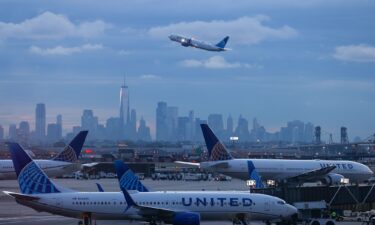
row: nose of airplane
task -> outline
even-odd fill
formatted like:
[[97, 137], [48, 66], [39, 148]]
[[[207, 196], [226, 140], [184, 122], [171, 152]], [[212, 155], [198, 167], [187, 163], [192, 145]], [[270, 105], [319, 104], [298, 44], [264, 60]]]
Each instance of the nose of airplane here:
[[291, 217], [292, 217], [298, 214], [298, 212], [297, 208], [289, 204], [287, 204], [286, 216], [285, 214], [285, 216], [290, 218]]

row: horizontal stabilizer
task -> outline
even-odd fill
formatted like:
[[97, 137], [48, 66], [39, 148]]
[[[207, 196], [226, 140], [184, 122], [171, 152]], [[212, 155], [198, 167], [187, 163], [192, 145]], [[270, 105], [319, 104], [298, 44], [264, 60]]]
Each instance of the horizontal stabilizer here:
[[7, 191], [3, 191], [3, 193], [14, 198], [19, 200], [32, 201], [36, 201], [40, 199], [41, 198], [33, 196], [17, 193]]
[[197, 167], [201, 166], [200, 165], [200, 163], [187, 162], [183, 161], [174, 161], [174, 163], [183, 165], [187, 165]]

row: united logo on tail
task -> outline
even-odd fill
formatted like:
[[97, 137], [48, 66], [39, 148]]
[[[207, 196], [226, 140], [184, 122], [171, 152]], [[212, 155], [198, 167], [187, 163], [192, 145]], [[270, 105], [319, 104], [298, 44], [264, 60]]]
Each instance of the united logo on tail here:
[[58, 154], [53, 160], [60, 161], [71, 162], [75, 162], [77, 161], [80, 154], [87, 135], [88, 133], [88, 131], [81, 131], [69, 144], [69, 145], [65, 147], [63, 151]]
[[230, 153], [226, 150], [225, 146], [221, 143], [207, 124], [201, 124], [201, 128], [203, 133], [206, 144], [209, 154], [210, 160], [213, 161], [228, 160], [233, 159], [233, 158]]
[[21, 146], [17, 143], [7, 143], [10, 151], [20, 188], [21, 192], [24, 194], [30, 194], [53, 193], [58, 193], [60, 192], [52, 182], [47, 176], [40, 168], [30, 157]]
[[249, 161], [247, 161], [249, 177], [249, 179], [254, 180], [255, 180], [256, 184], [256, 188], [264, 188], [264, 186], [261, 178], [259, 174], [256, 170], [254, 164], [250, 159]]
[[120, 160], [116, 160], [115, 163], [116, 170], [118, 178], [120, 185], [121, 188], [128, 190], [136, 190], [140, 192], [148, 192], [149, 190], [140, 182], [138, 177], [129, 169], [129, 167]]

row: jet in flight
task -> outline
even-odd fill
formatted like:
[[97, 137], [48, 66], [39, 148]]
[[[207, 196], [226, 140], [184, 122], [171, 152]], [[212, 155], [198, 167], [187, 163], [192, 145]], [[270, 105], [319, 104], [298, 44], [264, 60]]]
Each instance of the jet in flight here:
[[320, 181], [328, 185], [340, 183], [341, 179], [345, 177], [354, 182], [363, 182], [369, 179], [373, 174], [372, 170], [367, 166], [357, 162], [340, 160], [299, 160], [277, 159], [235, 159], [218, 139], [207, 124], [201, 124], [201, 127], [209, 154], [209, 161], [205, 162], [197, 163], [178, 161], [175, 163], [191, 165], [210, 170], [244, 180], [248, 180], [248, 162], [251, 162], [263, 181], [268, 180], [274, 180], [280, 182], [299, 183]]
[[[78, 219], [85, 218], [84, 224], [91, 224], [91, 218], [98, 220], [132, 220], [145, 221], [152, 225], [167, 223], [178, 225], [186, 224], [197, 225], [204, 220], [219, 220], [232, 221], [236, 219], [244, 225], [247, 219], [268, 221], [275, 220], [284, 220], [289, 221], [297, 214], [297, 209], [293, 206], [288, 204], [282, 199], [268, 195], [245, 192], [227, 191], [160, 191], [150, 192], [140, 185], [140, 181], [124, 165], [122, 161], [116, 161], [115, 165], [118, 176], [121, 192], [79, 192], [65, 189], [54, 184], [40, 168], [17, 143], [10, 143], [9, 148], [17, 175], [21, 193], [4, 191], [4, 193], [14, 198], [19, 204], [27, 206], [36, 210]], [[137, 190], [131, 191], [125, 190], [130, 186]]]
[[173, 41], [180, 43], [182, 46], [187, 47], [192, 47], [201, 49], [209, 51], [215, 51], [217, 52], [231, 50], [226, 48], [225, 47], [229, 39], [229, 36], [227, 36], [215, 45], [210, 43], [208, 43], [198, 40], [196, 40], [192, 38], [187, 38], [182, 36], [176, 35], [170, 35], [169, 38], [172, 42]]
[[[86, 138], [88, 131], [80, 131], [75, 137], [57, 156], [52, 159], [48, 160], [34, 160], [48, 175], [52, 177], [59, 176], [73, 172], [79, 170], [80, 166], [76, 163], [81, 153], [82, 148]], [[12, 160], [0, 160], [0, 180], [8, 180], [13, 179], [13, 180], [17, 178], [14, 166]]]

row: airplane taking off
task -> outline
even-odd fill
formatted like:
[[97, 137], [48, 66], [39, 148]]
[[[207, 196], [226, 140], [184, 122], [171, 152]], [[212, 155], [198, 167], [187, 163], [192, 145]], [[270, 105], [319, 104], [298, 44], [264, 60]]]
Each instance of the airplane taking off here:
[[176, 163], [190, 165], [210, 170], [244, 180], [248, 180], [248, 162], [252, 163], [263, 181], [268, 180], [274, 180], [278, 182], [284, 182], [299, 183], [320, 181], [328, 185], [340, 183], [342, 177], [348, 178], [352, 182], [364, 182], [374, 175], [370, 168], [363, 164], [351, 161], [335, 160], [299, 160], [277, 159], [234, 159], [224, 146], [218, 139], [207, 124], [201, 124], [201, 127], [209, 154], [209, 161], [199, 163], [195, 163], [176, 161]]
[[[140, 185], [139, 179], [133, 178], [134, 174], [127, 169], [121, 161], [116, 161], [115, 165], [122, 192], [84, 192], [66, 191], [61, 187], [56, 186], [22, 148], [18, 143], [10, 143], [9, 148], [17, 175], [21, 193], [4, 191], [4, 193], [14, 198], [18, 203], [34, 209], [68, 217], [77, 218], [85, 217], [84, 224], [90, 225], [92, 217], [98, 220], [131, 220], [146, 221], [153, 225], [160, 224], [164, 222], [176, 225], [199, 225], [201, 220], [232, 220], [236, 219], [246, 225], [246, 218], [270, 221], [275, 220], [284, 220], [289, 221], [297, 214], [297, 209], [279, 198], [262, 194], [255, 194], [247, 192], [221, 191], [203, 191], [167, 192], [163, 191], [149, 192]], [[134, 191], [129, 193], [126, 189], [129, 185], [136, 189], [141, 188], [142, 192]]]
[[216, 45], [208, 43], [198, 40], [196, 40], [192, 38], [187, 38], [182, 36], [176, 35], [170, 35], [169, 38], [172, 42], [173, 41], [180, 43], [182, 46], [187, 47], [192, 47], [201, 49], [209, 51], [214, 51], [218, 52], [220, 51], [224, 51], [231, 50], [224, 47], [227, 43], [229, 39], [229, 36], [227, 36], [218, 43]]
[[[88, 131], [80, 131], [75, 137], [64, 149], [64, 150], [57, 155], [57, 156], [52, 159], [48, 160], [35, 160], [36, 163], [45, 171], [47, 175], [52, 177], [59, 176], [73, 172], [79, 170], [79, 167], [76, 162], [81, 153], [82, 148], [86, 138]], [[8, 180], [13, 179], [13, 180], [17, 178], [15, 170], [13, 166], [12, 160], [0, 160], [0, 180]]]

